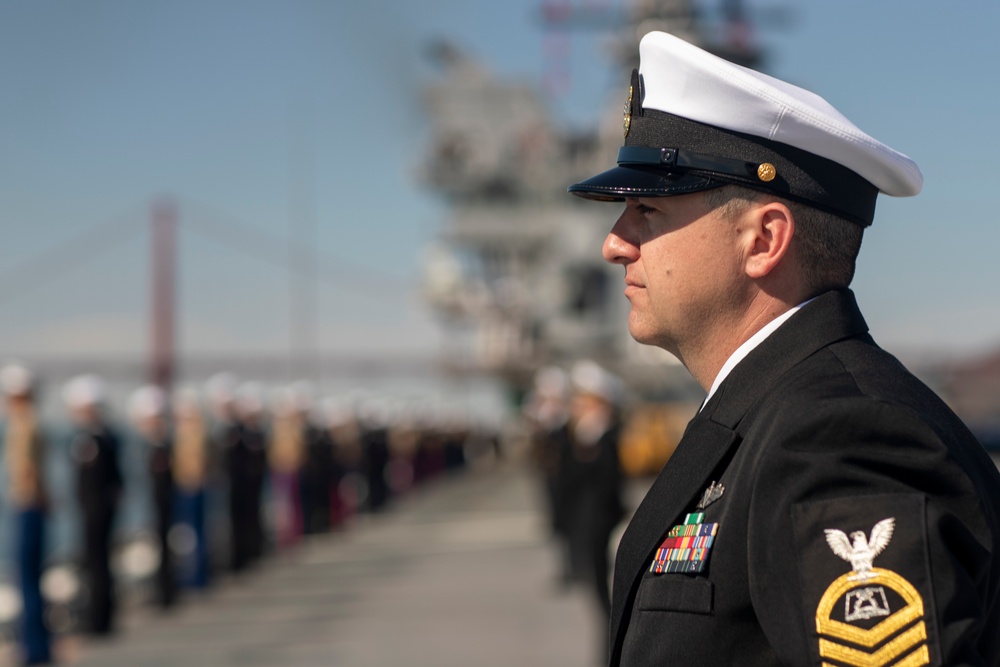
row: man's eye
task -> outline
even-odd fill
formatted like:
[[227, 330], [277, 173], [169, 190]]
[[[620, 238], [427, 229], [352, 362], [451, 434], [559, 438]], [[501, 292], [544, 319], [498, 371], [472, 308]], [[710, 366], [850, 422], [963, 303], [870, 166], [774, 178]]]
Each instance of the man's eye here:
[[652, 207], [640, 203], [636, 205], [636, 210], [642, 215], [648, 215], [656, 210]]

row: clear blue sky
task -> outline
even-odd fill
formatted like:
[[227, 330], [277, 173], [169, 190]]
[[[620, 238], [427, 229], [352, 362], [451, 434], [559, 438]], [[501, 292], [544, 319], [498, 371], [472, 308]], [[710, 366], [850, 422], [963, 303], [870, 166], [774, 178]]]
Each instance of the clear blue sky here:
[[[260, 1], [0, 0], [0, 282], [0, 354], [138, 352], [146, 348], [147, 240], [144, 229], [106, 249], [96, 260], [78, 265], [69, 253], [54, 257], [44, 272], [16, 270], [77, 234], [115, 219], [143, 221], [152, 197], [165, 192], [178, 198], [182, 218], [224, 219], [282, 236], [287, 232], [293, 178], [313, 172], [319, 249], [342, 280], [322, 286], [322, 338], [325, 350], [431, 350], [440, 342], [432, 320], [416, 297], [420, 248], [441, 231], [447, 210], [415, 179], [419, 156], [428, 141], [419, 90], [435, 76], [421, 54], [429, 39], [450, 38], [500, 75], [540, 83], [545, 66], [537, 0], [366, 1], [304, 0]], [[997, 130], [1000, 3], [984, 1], [852, 0], [775, 3], [793, 13], [791, 25], [757, 34], [770, 55], [769, 72], [819, 92], [870, 134], [916, 159], [926, 178], [924, 194], [909, 200], [883, 199], [866, 239], [855, 287], [877, 339], [895, 350], [933, 349], [962, 356], [1000, 346], [999, 262], [1000, 228], [992, 199], [1000, 135]], [[284, 269], [189, 232], [181, 233], [180, 344], [187, 351], [285, 351], [288, 347], [288, 277]], [[572, 39], [571, 92], [553, 102], [553, 113], [578, 127], [596, 122], [623, 86], [602, 54], [603, 34], [580, 34]], [[54, 278], [33, 286], [50, 267]]]

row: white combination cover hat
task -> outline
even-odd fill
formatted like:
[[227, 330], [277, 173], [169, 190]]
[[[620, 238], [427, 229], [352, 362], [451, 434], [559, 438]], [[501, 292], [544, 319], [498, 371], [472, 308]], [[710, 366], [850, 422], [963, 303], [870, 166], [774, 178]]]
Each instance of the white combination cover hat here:
[[864, 133], [820, 96], [778, 79], [729, 62], [668, 33], [651, 32], [640, 41], [640, 68], [634, 72], [624, 111], [624, 145], [618, 153], [618, 167], [571, 186], [569, 192], [592, 200], [619, 201], [627, 197], [673, 196], [736, 183], [834, 212], [867, 227], [872, 221], [878, 192], [894, 196], [917, 195], [924, 182], [918, 166], [909, 158]]

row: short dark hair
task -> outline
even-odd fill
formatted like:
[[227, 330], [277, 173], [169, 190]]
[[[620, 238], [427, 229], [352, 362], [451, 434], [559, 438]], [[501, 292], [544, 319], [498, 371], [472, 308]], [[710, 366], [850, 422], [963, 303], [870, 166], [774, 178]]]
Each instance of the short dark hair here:
[[711, 207], [723, 209], [723, 214], [731, 219], [745, 211], [750, 204], [767, 200], [780, 202], [791, 210], [795, 223], [795, 232], [791, 244], [796, 251], [810, 297], [831, 289], [847, 288], [853, 280], [864, 229], [859, 225], [833, 213], [767, 193], [736, 185], [725, 186], [704, 191], [705, 200]]

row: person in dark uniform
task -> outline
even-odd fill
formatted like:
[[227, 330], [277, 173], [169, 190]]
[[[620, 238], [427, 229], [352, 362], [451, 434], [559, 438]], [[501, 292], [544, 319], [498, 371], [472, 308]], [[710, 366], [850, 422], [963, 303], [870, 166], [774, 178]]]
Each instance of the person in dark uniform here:
[[367, 489], [366, 497], [362, 507], [369, 512], [379, 512], [386, 508], [392, 492], [387, 479], [387, 471], [390, 460], [388, 409], [383, 402], [373, 399], [362, 405], [360, 417], [361, 432], [360, 437], [362, 456], [362, 468]]
[[593, 592], [605, 622], [609, 620], [611, 606], [609, 584], [609, 542], [611, 534], [623, 515], [622, 494], [622, 476], [618, 453], [621, 425], [619, 405], [621, 391], [618, 380], [594, 362], [587, 360], [574, 364], [570, 375], [572, 391], [568, 428], [570, 445], [565, 457], [563, 491], [571, 560], [578, 579], [586, 583]]
[[300, 487], [302, 515], [302, 530], [305, 535], [329, 532], [331, 525], [331, 501], [336, 473], [333, 442], [327, 429], [319, 427], [313, 417], [314, 404], [312, 387], [307, 382], [297, 382], [290, 387], [290, 398], [296, 422], [301, 434], [303, 460], [300, 475]]
[[237, 463], [245, 457], [242, 451], [242, 428], [237, 415], [235, 399], [237, 378], [226, 371], [211, 376], [204, 385], [204, 390], [212, 418], [210, 430], [210, 459], [215, 462], [212, 471], [217, 479], [215, 486], [220, 487], [225, 497], [226, 514], [228, 521], [228, 569], [233, 572], [239, 572], [249, 565], [251, 558], [245, 545], [246, 535], [241, 519], [246, 513], [242, 508], [245, 503], [241, 502], [246, 495], [240, 492], [243, 487], [239, 473], [243, 466]]
[[268, 468], [267, 453], [268, 436], [262, 386], [255, 382], [245, 382], [238, 387], [235, 396], [236, 412], [240, 427], [238, 447], [231, 450], [230, 471], [233, 480], [234, 526], [241, 535], [241, 553], [250, 563], [255, 562], [264, 555], [267, 539], [264, 526], [263, 497]]
[[615, 565], [610, 633], [610, 665], [999, 665], [1000, 652], [1000, 475], [985, 451], [945, 403], [874, 342], [849, 288], [864, 228], [872, 223], [877, 193], [910, 197], [920, 191], [923, 178], [913, 161], [865, 134], [821, 98], [800, 88], [727, 62], [666, 33], [649, 33], [640, 43], [640, 64], [628, 87], [618, 167], [569, 187], [571, 192], [590, 199], [624, 202], [624, 210], [604, 242], [604, 259], [623, 267], [631, 336], [674, 353], [709, 394], [674, 453], [637, 509], [620, 542]]
[[357, 508], [354, 498], [352, 479], [359, 479], [360, 452], [359, 431], [355, 411], [343, 400], [329, 398], [324, 400], [321, 411], [322, 425], [330, 444], [333, 457], [331, 479], [330, 514], [331, 527], [338, 528], [346, 523]]
[[576, 578], [571, 555], [565, 486], [565, 473], [570, 456], [569, 409], [570, 396], [569, 380], [564, 370], [554, 366], [541, 368], [535, 375], [532, 389], [526, 396], [522, 410], [528, 425], [532, 459], [541, 477], [543, 494], [549, 525], [559, 558], [559, 570], [556, 582], [560, 588], [567, 586]]
[[3, 442], [3, 458], [7, 482], [6, 487], [7, 495], [15, 513], [16, 531], [15, 540], [19, 579], [22, 596], [22, 617], [20, 639], [23, 664], [47, 664], [52, 660], [51, 635], [45, 623], [45, 605], [41, 590], [41, 579], [45, 546], [45, 531], [48, 508], [48, 497], [45, 480], [45, 457], [46, 441], [36, 414], [37, 384], [34, 375], [28, 368], [16, 363], [9, 363], [0, 370], [0, 388], [5, 396], [6, 418]]
[[315, 534], [329, 532], [334, 522], [331, 513], [332, 497], [338, 477], [333, 443], [327, 430], [319, 427], [310, 419], [304, 419], [302, 426], [306, 457], [302, 472], [302, 482], [303, 528], [305, 534]]
[[83, 522], [83, 566], [89, 595], [84, 626], [85, 631], [96, 637], [113, 633], [116, 607], [111, 562], [111, 540], [115, 519], [123, 492], [123, 479], [119, 462], [120, 438], [111, 426], [104, 409], [106, 390], [102, 379], [93, 375], [83, 375], [75, 378], [65, 385], [63, 394], [74, 424], [70, 449], [77, 473], [77, 494]]
[[472, 437], [472, 430], [469, 416], [455, 412], [446, 417], [444, 428], [444, 440], [443, 444], [444, 454], [444, 464], [446, 472], [451, 474], [462, 471], [467, 464], [466, 450]]
[[[263, 552], [263, 531], [260, 494], [266, 469], [263, 433], [255, 416], [263, 408], [255, 384], [238, 385], [235, 377], [227, 373], [219, 373], [208, 380], [205, 389], [214, 417], [212, 436], [213, 448], [218, 454], [228, 487], [229, 547], [229, 568], [233, 573], [241, 572], [251, 566]], [[243, 416], [249, 416], [254, 422], [248, 428]]]
[[135, 431], [144, 449], [147, 472], [149, 476], [154, 525], [160, 557], [155, 578], [155, 603], [163, 609], [172, 608], [176, 597], [176, 588], [173, 556], [169, 538], [174, 521], [174, 505], [173, 448], [172, 435], [167, 419], [167, 406], [165, 394], [161, 388], [147, 384], [135, 391], [129, 400], [129, 410]]
[[[408, 457], [412, 472], [412, 484], [417, 486], [428, 483], [442, 475], [446, 471], [445, 437], [442, 420], [436, 414], [428, 414], [415, 425], [415, 450], [407, 457], [400, 457], [397, 452], [390, 451], [391, 458], [397, 461]], [[399, 428], [397, 424], [387, 430], [387, 436]], [[390, 491], [397, 492], [402, 489], [390, 487]], [[391, 469], [392, 462], [387, 461], [387, 470]], [[391, 437], [386, 437], [386, 441], [392, 441]], [[396, 449], [394, 443], [390, 449]]]

